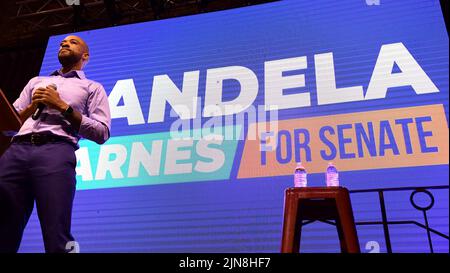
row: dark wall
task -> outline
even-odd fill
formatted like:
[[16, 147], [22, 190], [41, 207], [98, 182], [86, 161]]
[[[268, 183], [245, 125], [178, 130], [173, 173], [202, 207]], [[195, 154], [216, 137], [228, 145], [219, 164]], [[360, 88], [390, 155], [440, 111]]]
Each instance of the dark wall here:
[[45, 51], [47, 42], [47, 40], [36, 42], [26, 46], [18, 46], [14, 48], [0, 49], [0, 87], [3, 91], [8, 99], [12, 103], [17, 98], [24, 87], [31, 78], [38, 75]]
[[448, 33], [449, 25], [449, 10], [450, 0], [440, 0], [440, 2], [443, 14], [444, 17], [447, 30]]

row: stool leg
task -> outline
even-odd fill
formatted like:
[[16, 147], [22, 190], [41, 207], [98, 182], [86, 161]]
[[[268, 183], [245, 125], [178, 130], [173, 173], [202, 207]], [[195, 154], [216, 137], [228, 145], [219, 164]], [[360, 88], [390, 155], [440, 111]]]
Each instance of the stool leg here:
[[343, 229], [343, 228], [339, 219], [336, 219], [335, 222], [337, 231], [340, 244], [341, 252], [344, 253], [348, 253], [348, 247], [346, 243], [345, 236]]
[[299, 210], [296, 219], [296, 221], [294, 233], [294, 239], [292, 252], [295, 253], [299, 253], [300, 251], [301, 233], [302, 232], [303, 220], [299, 214], [300, 214], [300, 212]]
[[299, 237], [300, 235], [297, 229], [297, 224], [298, 226], [299, 219], [297, 219], [298, 213], [298, 201], [292, 193], [287, 192], [285, 196], [285, 204], [284, 217], [282, 238], [281, 249], [281, 253], [294, 253], [299, 251]]
[[336, 197], [336, 201], [338, 216], [339, 217], [338, 221], [341, 228], [343, 240], [344, 242], [344, 246], [343, 250], [349, 253], [360, 253], [360, 248], [352, 210], [350, 200], [347, 192], [346, 194], [340, 194]]

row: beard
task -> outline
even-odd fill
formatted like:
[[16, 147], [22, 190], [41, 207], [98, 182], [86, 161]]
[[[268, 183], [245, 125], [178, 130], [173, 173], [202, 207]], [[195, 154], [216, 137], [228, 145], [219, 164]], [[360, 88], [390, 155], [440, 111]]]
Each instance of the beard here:
[[58, 59], [60, 63], [63, 67], [68, 67], [72, 66], [78, 62], [81, 58], [81, 56], [77, 56], [73, 51], [67, 51], [71, 53], [67, 54], [61, 54], [62, 52], [60, 51], [58, 55]]

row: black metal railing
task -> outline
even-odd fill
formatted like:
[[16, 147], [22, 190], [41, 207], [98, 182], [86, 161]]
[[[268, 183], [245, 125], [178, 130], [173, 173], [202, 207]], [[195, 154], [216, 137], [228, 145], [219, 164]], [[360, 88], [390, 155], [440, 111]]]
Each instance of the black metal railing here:
[[[434, 205], [434, 195], [428, 190], [449, 189], [448, 185], [443, 186], [414, 187], [387, 188], [358, 190], [351, 190], [349, 194], [369, 193], [374, 192], [378, 193], [378, 197], [381, 209], [382, 221], [365, 221], [355, 222], [356, 225], [382, 225], [383, 227], [387, 251], [388, 253], [392, 253], [391, 237], [389, 231], [389, 225], [398, 225], [413, 224], [424, 229], [427, 234], [430, 252], [434, 254], [433, 243], [431, 237], [431, 232], [445, 239], [449, 240], [449, 236], [442, 233], [430, 227], [428, 219], [427, 211], [431, 209]], [[416, 221], [411, 220], [401, 221], [388, 221], [387, 216], [384, 195], [385, 192], [391, 192], [393, 191], [412, 191], [410, 198], [411, 203], [414, 208], [423, 212], [423, 214], [425, 225]], [[430, 198], [430, 204], [426, 206], [420, 206], [415, 203], [414, 196], [418, 193], [426, 193]], [[327, 223], [332, 224], [334, 223], [326, 221]]]

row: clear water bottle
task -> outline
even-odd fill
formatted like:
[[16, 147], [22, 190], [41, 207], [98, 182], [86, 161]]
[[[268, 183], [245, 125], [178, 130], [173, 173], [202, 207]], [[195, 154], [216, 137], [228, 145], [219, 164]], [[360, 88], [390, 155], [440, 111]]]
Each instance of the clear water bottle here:
[[326, 173], [326, 183], [327, 187], [338, 187], [339, 185], [339, 174], [337, 169], [333, 164], [332, 162], [329, 162]]
[[307, 174], [306, 170], [303, 166], [301, 162], [298, 163], [294, 173], [294, 186], [297, 187], [306, 187], [307, 185]]

